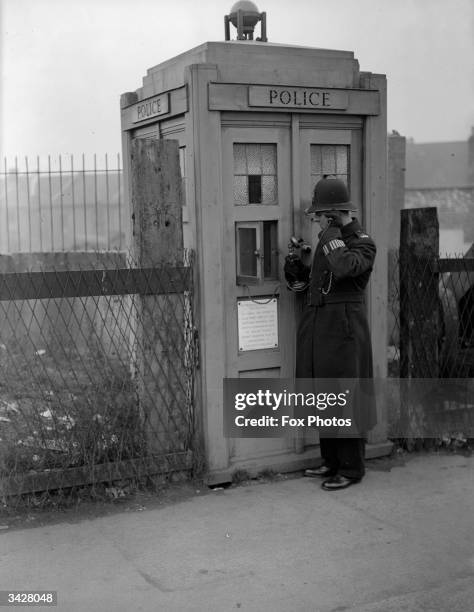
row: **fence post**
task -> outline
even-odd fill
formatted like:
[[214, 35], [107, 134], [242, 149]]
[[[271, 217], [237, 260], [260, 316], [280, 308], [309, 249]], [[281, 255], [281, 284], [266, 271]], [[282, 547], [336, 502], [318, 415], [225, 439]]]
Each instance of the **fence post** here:
[[439, 277], [436, 266], [439, 253], [439, 227], [436, 207], [408, 209], [401, 211], [400, 253], [399, 257], [400, 291], [400, 378], [427, 378], [438, 377], [439, 369], [439, 342], [441, 335], [441, 314], [438, 285]]
[[[185, 382], [186, 378], [182, 357], [184, 350], [184, 315], [183, 302], [178, 294], [144, 296], [140, 297], [137, 337], [137, 376], [138, 400], [145, 427], [149, 453], [164, 453], [182, 450], [182, 439], [183, 415], [186, 404]], [[153, 140], [135, 139], [132, 143], [130, 152], [131, 184], [131, 197], [134, 255], [139, 266], [159, 266], [161, 271], [166, 275], [166, 266], [183, 266], [182, 197], [178, 142], [173, 140]]]

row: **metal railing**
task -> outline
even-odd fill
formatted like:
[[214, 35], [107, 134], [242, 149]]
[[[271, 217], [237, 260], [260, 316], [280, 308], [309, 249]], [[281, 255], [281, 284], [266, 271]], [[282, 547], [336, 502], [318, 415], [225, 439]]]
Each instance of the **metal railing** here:
[[5, 157], [0, 174], [0, 253], [110, 250], [126, 248], [129, 233], [128, 214], [123, 195], [123, 176], [120, 155], [115, 155], [112, 162], [106, 153], [100, 165], [95, 154], [91, 164], [84, 154], [78, 164], [73, 156], [43, 159], [17, 158], [11, 163]]

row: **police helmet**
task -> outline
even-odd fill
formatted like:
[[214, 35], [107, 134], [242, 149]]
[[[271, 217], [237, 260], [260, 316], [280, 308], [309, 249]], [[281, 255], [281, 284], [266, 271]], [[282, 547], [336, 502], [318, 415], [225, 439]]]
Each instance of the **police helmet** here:
[[314, 189], [311, 207], [305, 211], [309, 214], [316, 213], [328, 212], [332, 210], [343, 211], [355, 211], [350, 201], [348, 189], [342, 180], [335, 178], [325, 177], [317, 182]]

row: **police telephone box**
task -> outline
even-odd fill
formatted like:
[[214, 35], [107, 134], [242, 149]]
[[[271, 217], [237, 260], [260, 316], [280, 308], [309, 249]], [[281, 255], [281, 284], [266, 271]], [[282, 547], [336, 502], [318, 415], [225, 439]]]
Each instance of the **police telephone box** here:
[[[169, 138], [178, 140], [185, 187], [183, 218], [185, 246], [195, 249], [199, 268], [200, 329], [203, 423], [210, 482], [228, 480], [236, 469], [246, 469], [252, 474], [268, 468], [287, 471], [313, 466], [319, 454], [317, 434], [311, 431], [270, 439], [234, 439], [223, 437], [223, 377], [292, 377], [295, 363], [295, 339], [298, 304], [294, 294], [287, 290], [282, 268], [291, 235], [315, 245], [317, 231], [305, 217], [315, 183], [326, 174], [337, 176], [346, 182], [364, 228], [373, 236], [379, 249], [367, 294], [368, 316], [372, 334], [375, 377], [386, 377], [387, 210], [386, 193], [386, 76], [361, 70], [353, 52], [276, 44], [252, 38], [245, 30], [248, 3], [242, 2], [232, 9], [239, 31], [239, 40], [205, 43], [147, 70], [141, 88], [122, 95], [121, 105], [124, 165], [127, 176], [131, 141], [136, 138]], [[379, 405], [378, 426], [370, 433], [368, 455], [386, 453], [384, 405]], [[226, 19], [226, 39], [230, 22]]]

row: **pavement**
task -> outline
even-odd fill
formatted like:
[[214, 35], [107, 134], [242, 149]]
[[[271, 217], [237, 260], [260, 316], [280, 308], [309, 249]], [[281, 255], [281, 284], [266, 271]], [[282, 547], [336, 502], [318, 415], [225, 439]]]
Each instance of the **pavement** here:
[[181, 502], [138, 512], [126, 512], [73, 523], [59, 523], [40, 527], [0, 532], [0, 589], [58, 590], [58, 610], [70, 612], [162, 612], [222, 612], [238, 610], [257, 612], [472, 612], [474, 608], [474, 458], [457, 454], [429, 454], [410, 457], [404, 464], [382, 470], [370, 461], [367, 475], [361, 483], [341, 491], [324, 492], [319, 480], [300, 477], [213, 491]]

